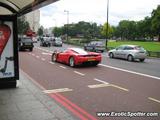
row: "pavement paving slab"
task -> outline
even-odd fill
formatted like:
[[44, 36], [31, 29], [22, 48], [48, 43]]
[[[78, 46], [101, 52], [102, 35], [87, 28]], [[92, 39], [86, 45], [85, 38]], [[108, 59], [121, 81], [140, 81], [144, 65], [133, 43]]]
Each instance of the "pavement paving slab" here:
[[37, 86], [30, 80], [25, 75], [21, 70], [20, 72], [20, 79], [17, 84], [17, 86], [16, 88], [4, 89], [0, 89], [0, 120], [79, 120], [78, 118], [65, 108], [64, 107], [59, 105], [54, 99], [50, 97], [46, 94]]

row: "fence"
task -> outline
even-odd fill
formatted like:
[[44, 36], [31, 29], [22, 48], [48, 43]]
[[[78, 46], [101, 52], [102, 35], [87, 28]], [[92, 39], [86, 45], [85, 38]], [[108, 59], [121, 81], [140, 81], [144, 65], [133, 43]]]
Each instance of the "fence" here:
[[148, 52], [148, 56], [151, 57], [155, 57], [160, 58], [160, 52], [146, 51]]

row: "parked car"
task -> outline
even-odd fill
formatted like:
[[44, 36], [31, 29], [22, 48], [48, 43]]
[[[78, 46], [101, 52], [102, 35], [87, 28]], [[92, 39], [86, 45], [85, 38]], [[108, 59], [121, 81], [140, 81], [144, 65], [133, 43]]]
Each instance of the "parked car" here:
[[120, 46], [119, 46], [116, 48], [109, 51], [108, 54], [110, 58], [120, 58], [127, 59], [129, 61], [135, 61], [133, 60], [138, 59], [142, 62], [146, 59], [147, 55], [147, 54], [146, 50], [142, 47], [137, 45], [122, 45]]
[[49, 37], [42, 37], [40, 40], [40, 46], [46, 47], [50, 47], [51, 46], [51, 42]]
[[33, 47], [34, 47], [33, 43], [34, 43], [31, 37], [22, 37], [20, 38], [19, 39], [19, 50], [22, 51], [20, 50], [30, 49], [28, 50], [33, 51]]
[[63, 43], [61, 38], [54, 38], [53, 43], [54, 46], [62, 46]]
[[52, 55], [51, 60], [54, 62], [59, 62], [67, 64], [72, 67], [79, 65], [87, 64], [95, 66], [101, 62], [101, 54], [99, 53], [92, 52], [88, 52], [80, 48], [69, 48], [63, 51], [64, 52], [60, 52], [54, 51], [54, 53]]
[[84, 45], [84, 50], [90, 51], [99, 52], [99, 51], [104, 52], [105, 48], [105, 43], [102, 41], [92, 41], [89, 43]]

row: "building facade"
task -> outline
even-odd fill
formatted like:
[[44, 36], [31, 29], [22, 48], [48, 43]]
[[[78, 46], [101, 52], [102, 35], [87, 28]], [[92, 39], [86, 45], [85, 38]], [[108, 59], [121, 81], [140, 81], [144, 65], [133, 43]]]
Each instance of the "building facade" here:
[[37, 32], [40, 26], [40, 10], [36, 10], [34, 11], [29, 13], [25, 15], [26, 21], [28, 21], [30, 26], [30, 29], [34, 31], [35, 32]]

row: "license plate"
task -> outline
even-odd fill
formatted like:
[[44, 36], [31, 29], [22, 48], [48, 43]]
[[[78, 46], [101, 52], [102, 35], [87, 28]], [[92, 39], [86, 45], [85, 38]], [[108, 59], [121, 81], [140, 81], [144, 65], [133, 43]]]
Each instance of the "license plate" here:
[[31, 43], [25, 43], [25, 45], [31, 45]]
[[88, 61], [95, 61], [95, 59], [88, 59]]

